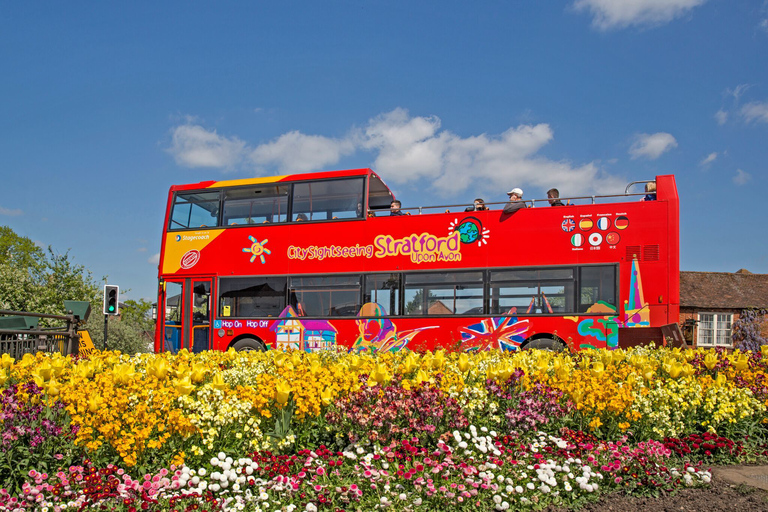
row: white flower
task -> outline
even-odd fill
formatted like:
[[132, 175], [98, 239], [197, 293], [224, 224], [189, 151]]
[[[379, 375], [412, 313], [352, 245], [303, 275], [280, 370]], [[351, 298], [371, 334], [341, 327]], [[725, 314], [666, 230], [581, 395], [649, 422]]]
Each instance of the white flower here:
[[530, 483], [526, 484], [526, 487], [531, 490], [535, 489], [535, 485], [533, 483], [529, 482]]
[[515, 491], [518, 493], [523, 493], [524, 491], [523, 487], [518, 485], [518, 486], [515, 487]]

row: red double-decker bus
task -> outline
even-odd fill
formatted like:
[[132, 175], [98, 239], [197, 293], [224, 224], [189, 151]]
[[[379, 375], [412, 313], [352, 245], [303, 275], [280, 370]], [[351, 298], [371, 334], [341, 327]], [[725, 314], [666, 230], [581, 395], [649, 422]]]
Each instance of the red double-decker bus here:
[[492, 349], [618, 347], [620, 332], [679, 322], [679, 202], [673, 175], [656, 176], [656, 200], [642, 201], [629, 187], [616, 195], [572, 198], [569, 205], [552, 207], [545, 200], [527, 201], [528, 207], [508, 216], [498, 204], [485, 211], [466, 211], [462, 207], [404, 208], [406, 215], [390, 215], [392, 192], [370, 168], [173, 186], [169, 193], [159, 268], [158, 316], [155, 351], [276, 349], [369, 351], [446, 348], [465, 351]]

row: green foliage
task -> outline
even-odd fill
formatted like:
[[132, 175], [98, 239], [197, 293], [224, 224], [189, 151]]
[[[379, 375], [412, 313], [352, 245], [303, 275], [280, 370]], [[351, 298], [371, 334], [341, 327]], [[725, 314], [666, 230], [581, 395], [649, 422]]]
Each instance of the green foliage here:
[[[119, 317], [109, 317], [108, 325], [107, 349], [120, 351], [127, 354], [144, 353], [152, 351], [154, 323], [150, 316], [152, 304], [144, 299], [138, 301], [128, 300], [121, 304]], [[96, 313], [92, 313], [86, 326], [97, 349], [102, 349], [104, 345], [104, 316], [101, 312], [103, 304], [99, 303], [97, 308], [91, 307]]]
[[[20, 236], [7, 226], [0, 226], [0, 309], [62, 315], [66, 314], [63, 304], [65, 300], [82, 300], [91, 302], [91, 315], [87, 326], [97, 349], [103, 346], [102, 290], [100, 284], [86, 268], [73, 262], [68, 251], [60, 255], [49, 247], [47, 252], [39, 248], [29, 238]], [[153, 323], [150, 314], [152, 303], [143, 299], [139, 301], [129, 300], [123, 303], [120, 317], [109, 320], [108, 348], [128, 353], [147, 352], [152, 343]], [[43, 319], [40, 326], [50, 326], [58, 322]]]
[[[90, 271], [72, 261], [68, 252], [59, 255], [49, 247], [47, 253], [38, 247], [28, 238], [19, 236], [8, 227], [2, 226], [0, 230], [0, 309], [65, 315], [63, 300], [86, 300], [94, 304], [99, 301], [99, 288]], [[42, 321], [41, 326], [49, 323]]]

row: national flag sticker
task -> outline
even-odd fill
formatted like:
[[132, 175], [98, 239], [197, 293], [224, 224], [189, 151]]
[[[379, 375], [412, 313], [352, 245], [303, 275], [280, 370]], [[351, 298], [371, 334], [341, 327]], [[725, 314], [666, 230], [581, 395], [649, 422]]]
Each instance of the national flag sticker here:
[[580, 247], [583, 245], [584, 241], [584, 236], [581, 234], [576, 234], [572, 235], [571, 240], [572, 245], [575, 247]]
[[575, 221], [572, 219], [564, 219], [561, 225], [563, 231], [566, 232], [570, 232], [574, 230], [576, 226]]
[[620, 230], [623, 230], [627, 228], [629, 224], [629, 219], [625, 216], [621, 216], [617, 217], [614, 223], [616, 228]]
[[608, 229], [610, 227], [611, 223], [610, 219], [607, 217], [600, 217], [597, 222], [597, 226], [600, 230], [604, 231]]
[[606, 242], [611, 245], [616, 245], [620, 242], [620, 237], [618, 233], [614, 232], [611, 232], [606, 235]]
[[588, 231], [592, 229], [594, 224], [592, 220], [590, 219], [582, 219], [579, 223], [579, 228], [583, 231]]
[[590, 245], [594, 246], [598, 246], [602, 243], [603, 239], [602, 235], [596, 232], [589, 235], [589, 241]]

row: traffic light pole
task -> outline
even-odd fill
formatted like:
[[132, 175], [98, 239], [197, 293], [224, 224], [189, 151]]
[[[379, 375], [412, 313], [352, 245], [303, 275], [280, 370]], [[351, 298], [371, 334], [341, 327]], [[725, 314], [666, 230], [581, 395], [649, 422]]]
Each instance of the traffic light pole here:
[[105, 350], [106, 352], [107, 346], [108, 324], [108, 316], [106, 313], [104, 316], [104, 331], [103, 350]]

